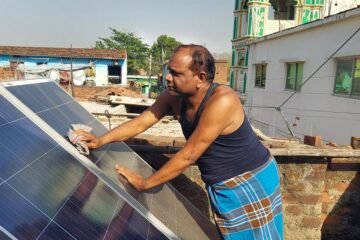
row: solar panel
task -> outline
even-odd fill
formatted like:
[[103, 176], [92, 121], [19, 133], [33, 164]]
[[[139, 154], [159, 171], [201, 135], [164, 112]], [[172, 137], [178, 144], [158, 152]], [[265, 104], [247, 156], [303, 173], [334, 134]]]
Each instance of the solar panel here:
[[165, 235], [155, 227], [125, 200], [89, 169], [84, 166], [36, 124], [11, 104], [0, 94], [0, 207], [0, 239], [7, 239], [140, 239], [168, 239]]
[[[167, 184], [149, 191], [143, 193], [139, 193], [132, 188], [124, 185], [120, 182], [114, 168], [116, 163], [129, 167], [144, 176], [147, 176], [153, 173], [153, 169], [145, 162], [124, 143], [112, 143], [91, 152], [89, 159], [101, 170], [111, 183], [131, 195], [133, 199], [126, 199], [135, 205], [134, 200], [152, 214], [174, 233], [183, 239], [218, 239], [218, 234], [214, 225], [180, 194], [171, 186]], [[48, 81], [36, 80], [34, 81], [25, 81], [13, 83], [5, 83], [6, 88], [33, 111], [43, 120], [54, 129], [62, 136], [64, 137], [70, 125], [74, 123], [81, 123], [93, 127], [93, 133], [99, 135], [108, 130], [55, 83]]]

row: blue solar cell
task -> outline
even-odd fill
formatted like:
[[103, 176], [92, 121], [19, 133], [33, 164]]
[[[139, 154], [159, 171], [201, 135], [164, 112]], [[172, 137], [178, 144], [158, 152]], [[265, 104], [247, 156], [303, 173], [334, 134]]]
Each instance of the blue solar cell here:
[[47, 109], [45, 105], [45, 101], [42, 102], [41, 100], [37, 99], [37, 96], [31, 93], [30, 90], [32, 88], [31, 85], [25, 85], [23, 86], [19, 85], [13, 88], [11, 88], [11, 89], [14, 95], [16, 95], [19, 100], [23, 102], [26, 102], [27, 106], [33, 110], [35, 112], [39, 112], [43, 110]]
[[0, 225], [13, 235], [19, 239], [35, 239], [42, 231], [46, 226], [50, 219], [46, 215], [42, 213], [35, 207], [12, 188], [4, 182], [0, 187]]
[[[142, 216], [101, 180], [86, 168], [64, 149], [55, 142], [42, 130], [26, 117], [5, 123], [0, 128], [0, 164], [5, 167], [0, 169], [1, 178], [0, 187], [0, 226], [12, 235], [19, 239], [53, 239], [56, 230], [58, 239], [95, 239], [104, 238], [110, 229], [110, 234], [115, 234], [116, 231], [111, 231], [113, 222], [122, 221], [127, 227], [126, 231], [116, 233], [117, 239], [139, 239], [146, 239], [150, 232], [155, 239], [165, 239], [164, 235], [153, 227], [151, 223]], [[121, 215], [124, 208], [131, 212], [131, 216]], [[15, 113], [14, 107], [8, 104], [9, 112]]]
[[67, 232], [63, 229], [56, 223], [52, 222], [41, 234], [38, 238], [40, 240], [76, 240], [76, 238], [69, 233]]
[[61, 179], [57, 179], [59, 180], [58, 186], [50, 184], [46, 178], [44, 178], [33, 170], [31, 167], [27, 167], [16, 175], [7, 181], [8, 184], [21, 193], [24, 198], [33, 203], [44, 213], [50, 218], [54, 216], [59, 209], [63, 203], [61, 202], [67, 197], [57, 190], [57, 188], [62, 183]]
[[47, 137], [43, 131], [29, 120], [24, 118], [17, 121], [13, 121], [12, 123], [5, 124], [0, 127], [0, 145], [6, 146], [13, 154], [21, 160], [28, 164], [43, 155], [56, 146], [56, 143], [51, 139]]
[[3, 98], [4, 97], [0, 95], [0, 126], [7, 123], [24, 117], [24, 116], [20, 111], [15, 108], [13, 108], [11, 104]]
[[37, 98], [45, 107], [45, 109], [48, 109], [59, 105], [64, 103], [65, 102], [72, 102], [73, 100], [66, 92], [62, 91], [53, 92], [53, 94], [49, 95], [48, 92], [51, 91], [52, 85], [50, 82], [43, 82], [45, 83], [40, 83], [38, 84], [42, 86], [40, 87], [35, 86], [37, 85], [27, 85], [29, 86], [24, 85], [19, 87], [21, 91], [29, 92], [31, 94]]
[[4, 180], [8, 179], [11, 176], [26, 166], [26, 163], [22, 160], [17, 157], [7, 149], [4, 145], [0, 144], [0, 178]]

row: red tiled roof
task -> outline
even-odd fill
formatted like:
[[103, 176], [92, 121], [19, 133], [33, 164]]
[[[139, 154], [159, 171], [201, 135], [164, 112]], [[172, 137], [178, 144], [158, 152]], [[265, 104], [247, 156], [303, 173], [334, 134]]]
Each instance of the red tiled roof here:
[[28, 47], [6, 46], [0, 46], [0, 55], [21, 56], [33, 56], [56, 57], [62, 57], [85, 58], [91, 58], [114, 59], [125, 59], [127, 55], [126, 50], [106, 49], [77, 48], [72, 48], [70, 52], [70, 48], [59, 48], [37, 47]]

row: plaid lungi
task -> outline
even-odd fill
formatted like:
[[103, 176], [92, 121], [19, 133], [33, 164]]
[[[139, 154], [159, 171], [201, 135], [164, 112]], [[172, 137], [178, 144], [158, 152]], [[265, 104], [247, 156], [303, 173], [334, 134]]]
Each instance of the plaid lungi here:
[[216, 223], [219, 231], [224, 239], [272, 239], [283, 239], [283, 227], [282, 204], [280, 188], [279, 173], [275, 159], [272, 156], [265, 164], [252, 171], [249, 171], [224, 181], [206, 187], [208, 192], [211, 205], [213, 209], [214, 217]]

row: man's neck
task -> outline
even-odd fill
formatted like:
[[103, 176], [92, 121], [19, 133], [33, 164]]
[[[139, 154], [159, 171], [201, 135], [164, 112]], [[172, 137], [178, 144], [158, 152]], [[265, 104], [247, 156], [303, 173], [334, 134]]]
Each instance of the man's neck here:
[[205, 96], [208, 90], [211, 85], [211, 83], [206, 83], [208, 84], [204, 84], [201, 88], [199, 88], [195, 95], [184, 97], [184, 98], [187, 105], [188, 109], [197, 109], [201, 103]]

